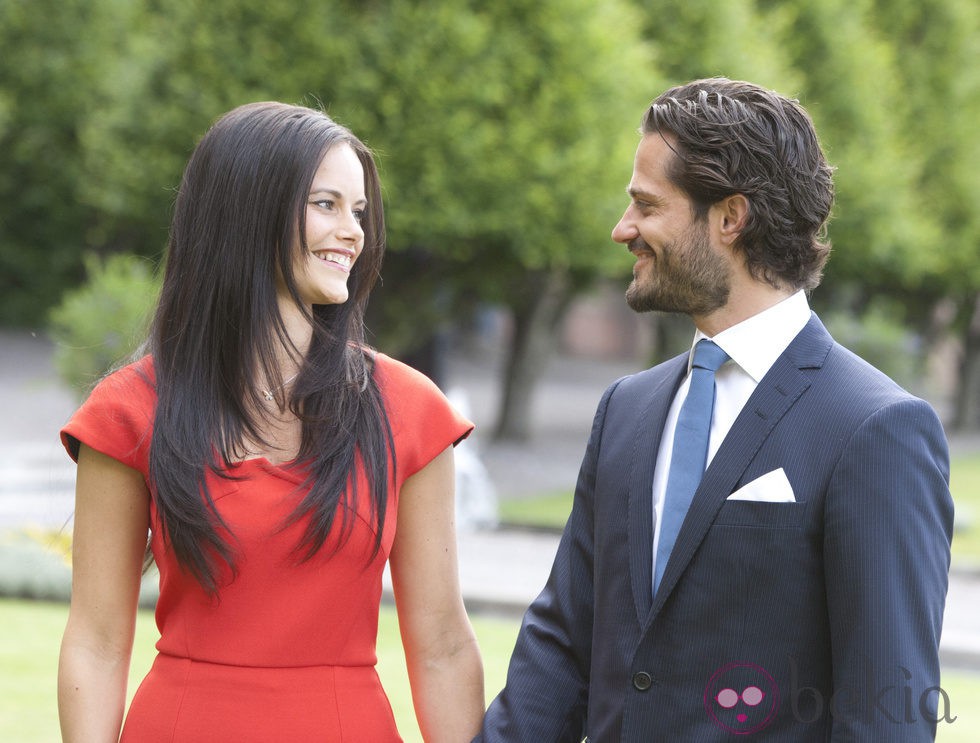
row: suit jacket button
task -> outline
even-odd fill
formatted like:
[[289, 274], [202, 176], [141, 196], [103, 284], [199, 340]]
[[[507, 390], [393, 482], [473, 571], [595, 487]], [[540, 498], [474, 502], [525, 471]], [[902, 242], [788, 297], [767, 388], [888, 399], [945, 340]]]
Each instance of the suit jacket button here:
[[635, 673], [632, 679], [633, 686], [640, 691], [646, 691], [652, 686], [652, 678], [650, 674], [641, 670], [640, 672]]

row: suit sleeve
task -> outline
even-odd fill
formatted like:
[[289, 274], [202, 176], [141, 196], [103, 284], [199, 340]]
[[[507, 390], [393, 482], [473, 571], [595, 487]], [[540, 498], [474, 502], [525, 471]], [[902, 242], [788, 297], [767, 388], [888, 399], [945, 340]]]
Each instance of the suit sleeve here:
[[948, 579], [953, 508], [949, 487], [948, 450], [943, 430], [933, 410], [921, 400], [909, 398], [882, 408], [858, 426], [832, 476], [825, 511], [824, 550], [835, 695], [832, 703], [833, 740], [933, 741], [937, 719], [944, 714], [940, 685], [938, 651]]
[[526, 611], [509, 667], [505, 687], [488, 708], [481, 733], [475, 740], [487, 743], [580, 743], [585, 734], [591, 656], [594, 592], [593, 576], [595, 475], [607, 405], [616, 384], [607, 390], [599, 404], [578, 479], [571, 513], [559, 545], [550, 576], [543, 590]]

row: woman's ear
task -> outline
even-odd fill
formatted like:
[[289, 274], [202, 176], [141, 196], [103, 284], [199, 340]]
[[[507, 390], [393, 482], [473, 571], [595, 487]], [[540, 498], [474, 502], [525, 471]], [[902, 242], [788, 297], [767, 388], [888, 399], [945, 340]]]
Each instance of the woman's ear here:
[[734, 194], [717, 202], [712, 208], [715, 213], [715, 222], [719, 237], [723, 244], [730, 246], [735, 244], [746, 224], [750, 209], [750, 201], [742, 194]]

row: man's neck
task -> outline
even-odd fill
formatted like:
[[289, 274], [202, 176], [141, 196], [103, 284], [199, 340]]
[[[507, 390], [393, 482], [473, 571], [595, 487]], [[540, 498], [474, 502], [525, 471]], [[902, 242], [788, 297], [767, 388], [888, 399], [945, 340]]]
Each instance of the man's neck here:
[[733, 285], [728, 302], [722, 307], [708, 314], [692, 317], [693, 322], [700, 331], [709, 337], [713, 337], [725, 330], [776, 305], [796, 293], [796, 290], [788, 288], [776, 288], [766, 283], [752, 279], [748, 286]]

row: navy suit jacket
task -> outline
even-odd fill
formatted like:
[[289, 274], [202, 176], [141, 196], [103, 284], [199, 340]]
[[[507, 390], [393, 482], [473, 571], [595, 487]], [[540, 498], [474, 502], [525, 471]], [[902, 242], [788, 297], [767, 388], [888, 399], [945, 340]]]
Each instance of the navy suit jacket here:
[[[686, 354], [612, 384], [600, 401], [576, 488], [574, 503], [547, 585], [526, 612], [504, 688], [489, 708], [478, 740], [534, 743], [638, 741], [827, 741], [931, 741], [947, 703], [939, 692], [938, 648], [947, 586], [953, 514], [946, 438], [934, 410], [835, 342], [814, 315], [753, 392], [707, 469], [680, 532], [655, 599], [651, 596], [653, 471], [668, 409], [686, 370]], [[736, 489], [777, 468], [783, 468], [797, 501], [780, 503], [726, 500]]]

